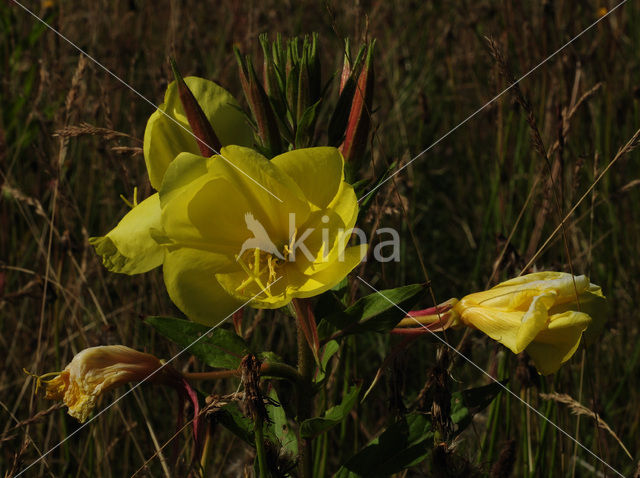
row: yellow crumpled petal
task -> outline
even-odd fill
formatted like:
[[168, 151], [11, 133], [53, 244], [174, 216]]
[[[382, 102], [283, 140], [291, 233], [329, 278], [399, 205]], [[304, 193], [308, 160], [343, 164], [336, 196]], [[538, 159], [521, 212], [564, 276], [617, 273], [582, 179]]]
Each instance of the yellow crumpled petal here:
[[109, 271], [133, 275], [146, 272], [162, 264], [165, 250], [152, 238], [152, 230], [161, 227], [160, 216], [160, 202], [157, 192], [137, 205], [123, 217], [116, 227], [103, 237], [93, 237], [88, 240], [95, 248], [97, 253], [102, 257], [103, 264]]

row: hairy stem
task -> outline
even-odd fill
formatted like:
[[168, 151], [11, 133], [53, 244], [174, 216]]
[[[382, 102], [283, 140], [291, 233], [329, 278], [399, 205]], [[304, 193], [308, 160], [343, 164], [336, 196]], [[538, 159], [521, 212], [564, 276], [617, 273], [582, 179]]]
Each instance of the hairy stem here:
[[[306, 310], [297, 302], [294, 306], [296, 312], [297, 330], [298, 354], [298, 373], [302, 378], [301, 382], [297, 384], [297, 418], [299, 425], [305, 420], [312, 416], [313, 398], [313, 390], [312, 381], [315, 364], [313, 354], [307, 342], [301, 322], [304, 318], [300, 316]], [[313, 460], [311, 439], [304, 439], [299, 436], [299, 441], [301, 453], [299, 468], [299, 473], [302, 478], [311, 478], [313, 474]], [[293, 301], [299, 302], [298, 298]]]

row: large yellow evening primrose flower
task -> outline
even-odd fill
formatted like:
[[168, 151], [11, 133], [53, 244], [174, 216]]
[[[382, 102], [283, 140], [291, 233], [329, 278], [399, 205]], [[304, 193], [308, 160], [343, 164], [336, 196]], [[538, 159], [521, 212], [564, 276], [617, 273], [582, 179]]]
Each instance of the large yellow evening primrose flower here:
[[[206, 158], [196, 154], [195, 139], [189, 152], [170, 150], [171, 142], [164, 136], [177, 134], [168, 123], [153, 137], [161, 118], [151, 118], [147, 130], [154, 128], [151, 134], [145, 133], [145, 156], [152, 184], [160, 191], [138, 205], [105, 237], [92, 240], [106, 267], [113, 271], [131, 274], [145, 272], [162, 264], [166, 287], [173, 302], [192, 320], [209, 325], [215, 324], [246, 302], [257, 308], [275, 308], [283, 306], [293, 299], [314, 296], [332, 287], [345, 277], [364, 257], [366, 245], [346, 247], [359, 210], [354, 190], [344, 179], [344, 161], [338, 149], [327, 147], [293, 150], [269, 160], [252, 149], [237, 145], [222, 147], [221, 154]], [[224, 136], [219, 135], [222, 144], [228, 144]], [[167, 163], [166, 159], [174, 152], [176, 156]]]
[[166, 251], [163, 266], [165, 283], [171, 299], [192, 319], [207, 324], [215, 323], [249, 300], [252, 306], [262, 308], [281, 308], [294, 298], [305, 298], [324, 292], [342, 280], [364, 257], [366, 245], [346, 247], [358, 213], [357, 199], [352, 187], [344, 181], [343, 158], [336, 148], [324, 147], [294, 150], [269, 160], [249, 148], [229, 146], [221, 150], [225, 160], [217, 156], [208, 159], [189, 153], [180, 154], [169, 167], [160, 189], [161, 223], [162, 233], [151, 233]]
[[68, 413], [82, 422], [86, 421], [93, 410], [99, 397], [108, 391], [118, 386], [131, 382], [139, 382], [149, 377], [149, 382], [176, 382], [177, 373], [173, 369], [165, 367], [157, 373], [151, 375], [163, 365], [155, 356], [120, 345], [101, 346], [85, 349], [76, 355], [63, 371], [57, 374], [45, 374], [40, 380], [50, 375], [56, 375], [52, 380], [43, 380], [46, 384], [46, 398], [56, 400], [63, 400], [69, 409]]
[[[606, 301], [599, 286], [590, 283], [586, 275], [576, 276], [560, 272], [539, 272], [515, 278], [499, 284], [489, 290], [468, 295], [453, 305], [452, 309], [439, 318], [447, 325], [443, 328], [467, 325], [478, 329], [504, 345], [516, 354], [525, 351], [530, 355], [540, 373], [545, 374], [553, 373], [575, 353], [584, 331], [587, 338], [596, 336], [602, 329], [606, 311]], [[431, 314], [424, 317], [411, 313], [412, 317], [422, 323], [429, 323], [431, 327], [438, 325], [438, 316]], [[408, 326], [410, 318], [406, 318], [401, 325]]]

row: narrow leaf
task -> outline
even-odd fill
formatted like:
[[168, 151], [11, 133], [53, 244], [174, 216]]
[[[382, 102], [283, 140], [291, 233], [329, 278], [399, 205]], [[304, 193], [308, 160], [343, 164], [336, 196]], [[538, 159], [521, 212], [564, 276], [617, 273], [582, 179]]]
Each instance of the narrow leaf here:
[[318, 417], [305, 420], [301, 425], [300, 434], [302, 438], [309, 438], [314, 437], [326, 432], [344, 420], [357, 403], [361, 386], [359, 385], [350, 388], [339, 405], [329, 408], [322, 417]]
[[337, 341], [330, 341], [322, 347], [321, 352], [320, 366], [317, 371], [314, 380], [315, 383], [319, 383], [323, 381], [326, 376], [326, 368], [328, 363], [331, 358], [339, 349], [339, 345]]

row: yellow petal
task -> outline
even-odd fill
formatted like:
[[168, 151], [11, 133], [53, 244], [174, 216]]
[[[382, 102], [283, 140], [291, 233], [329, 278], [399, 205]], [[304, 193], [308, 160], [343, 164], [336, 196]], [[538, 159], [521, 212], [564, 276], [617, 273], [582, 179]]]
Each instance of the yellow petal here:
[[215, 274], [229, 264], [227, 257], [209, 252], [186, 248], [181, 248], [174, 251], [168, 252], [163, 265], [164, 279], [167, 290], [171, 299], [185, 315], [194, 321], [209, 326], [213, 326], [223, 320], [241, 306], [242, 302], [228, 295], [215, 278]]
[[209, 250], [230, 255], [238, 254], [242, 243], [250, 234], [245, 223], [244, 214], [250, 207], [244, 193], [226, 179], [209, 175], [206, 168], [206, 159], [189, 153], [181, 153], [174, 161], [168, 170], [160, 190], [160, 201], [162, 208], [162, 227], [169, 239], [171, 244]]
[[329, 205], [328, 208], [340, 216], [345, 225], [346, 229], [350, 229], [354, 228], [359, 212], [359, 206], [355, 192], [352, 186], [343, 180], [336, 196]]
[[367, 250], [367, 245], [363, 244], [346, 248], [343, 256], [338, 260], [332, 261], [328, 267], [323, 268], [320, 272], [310, 275], [306, 275], [293, 268], [288, 273], [288, 292], [292, 297], [301, 298], [312, 297], [332, 288], [337, 284], [359, 264], [365, 258]]
[[217, 156], [207, 159], [188, 153], [179, 154], [168, 169], [160, 191], [163, 225], [168, 236], [177, 242], [200, 248], [215, 250], [223, 246], [227, 252], [239, 253], [244, 240], [251, 238], [254, 232], [251, 228], [254, 219], [263, 227], [271, 241], [280, 248], [289, 242], [289, 215], [293, 214], [296, 221], [305, 221], [309, 214], [309, 206], [300, 190], [295, 183], [260, 154], [252, 150], [236, 146], [222, 148], [223, 158]]
[[540, 332], [534, 341], [526, 349], [533, 360], [539, 372], [545, 375], [553, 373], [574, 354], [579, 345], [582, 333], [587, 329], [591, 320], [587, 314], [573, 311], [569, 311], [564, 313], [553, 316], [547, 329]]
[[[309, 259], [300, 247], [295, 250], [295, 260], [298, 270], [308, 275], [318, 272], [338, 260], [338, 256], [344, 252], [351, 234], [347, 232], [347, 227], [340, 216], [330, 209], [316, 211], [311, 214], [308, 221], [304, 223], [299, 230], [302, 235], [306, 231], [311, 231], [300, 244], [305, 246], [314, 260]], [[302, 239], [300, 233], [298, 237]]]
[[288, 175], [300, 188], [309, 202], [320, 209], [327, 207], [336, 196], [343, 178], [343, 167], [344, 161], [341, 154], [336, 148], [328, 147], [314, 147], [316, 148], [297, 149], [275, 157], [270, 161]]
[[[171, 161], [181, 152], [199, 153], [199, 149], [194, 138], [179, 97], [177, 85], [175, 81], [168, 86], [163, 104], [151, 116], [147, 124], [144, 137], [144, 155], [151, 183], [154, 188], [159, 189], [165, 172]], [[231, 94], [214, 82], [196, 77], [188, 77], [184, 80], [212, 125], [217, 137], [223, 145], [236, 144], [244, 146], [253, 146], [253, 133], [247, 124], [238, 104]]]
[[95, 248], [97, 253], [102, 256], [103, 263], [106, 268], [113, 272], [123, 273], [131, 275], [146, 272], [162, 264], [165, 250], [150, 236], [152, 230], [161, 228], [160, 213], [160, 203], [158, 194], [156, 193], [143, 201], [126, 214], [116, 227], [105, 236], [101, 237], [93, 237], [88, 240]]
[[453, 310], [458, 313], [463, 323], [469, 326], [475, 327], [493, 339], [500, 342], [515, 353], [521, 352], [517, 346], [517, 336], [522, 316], [522, 312], [477, 306], [467, 303], [464, 298], [454, 306]]
[[[294, 215], [297, 223], [305, 221], [309, 214], [310, 208], [303, 192], [296, 182], [268, 159], [251, 149], [237, 146], [223, 147], [221, 152], [225, 159], [215, 158], [208, 162], [210, 175], [225, 178], [240, 190], [250, 205], [250, 209], [245, 211], [237, 210], [243, 214], [250, 212], [264, 220], [262, 224], [272, 235], [272, 241], [289, 240], [289, 230], [290, 214]], [[224, 206], [234, 207], [233, 202], [235, 198], [228, 198]]]
[[[600, 335], [604, 328], [608, 313], [608, 308], [606, 299], [603, 294], [600, 287], [594, 284], [589, 284], [589, 287], [580, 294], [578, 298], [579, 302], [579, 311], [585, 313], [593, 319], [584, 333], [584, 342], [588, 345], [592, 344]], [[577, 303], [565, 302], [556, 305], [550, 310], [550, 314], [559, 314], [571, 310], [578, 310]]]
[[549, 317], [548, 310], [553, 304], [557, 295], [554, 290], [548, 290], [534, 297], [527, 311], [523, 316], [516, 336], [516, 353], [523, 351], [537, 336], [547, 325]]

